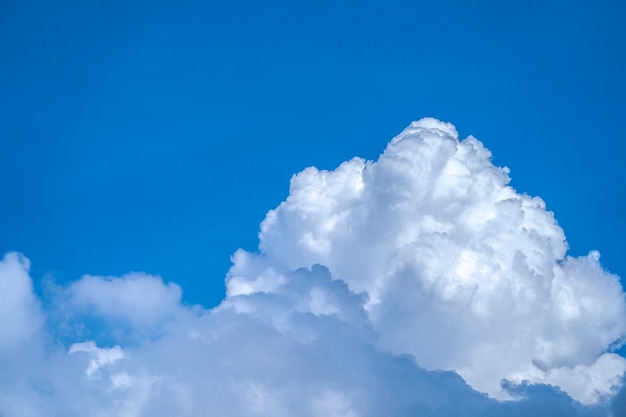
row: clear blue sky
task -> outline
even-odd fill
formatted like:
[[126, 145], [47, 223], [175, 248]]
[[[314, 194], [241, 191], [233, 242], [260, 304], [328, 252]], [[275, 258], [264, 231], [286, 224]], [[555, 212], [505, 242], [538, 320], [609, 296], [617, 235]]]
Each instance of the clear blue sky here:
[[463, 137], [473, 133], [493, 152], [495, 164], [509, 166], [516, 189], [542, 197], [564, 228], [575, 256], [597, 248], [607, 269], [626, 278], [623, 237], [626, 233], [626, 175], [622, 167], [626, 152], [623, 122], [626, 111], [626, 7], [622, 1], [433, 2], [389, 1], [209, 1], [205, 2], [119, 1], [1, 1], [0, 5], [0, 252], [20, 251], [30, 258], [36, 283], [49, 272], [61, 283], [85, 274], [118, 275], [131, 271], [146, 271], [181, 284], [186, 302], [214, 305], [223, 298], [223, 278], [236, 248], [256, 249], [259, 221], [287, 195], [290, 176], [311, 164], [328, 170], [354, 155], [375, 159], [389, 139], [413, 121], [429, 115], [455, 124]]

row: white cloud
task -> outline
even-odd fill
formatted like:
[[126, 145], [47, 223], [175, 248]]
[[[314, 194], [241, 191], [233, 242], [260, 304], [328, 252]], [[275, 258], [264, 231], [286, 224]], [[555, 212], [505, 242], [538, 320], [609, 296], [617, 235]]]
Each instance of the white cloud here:
[[173, 283], [164, 284], [161, 278], [139, 273], [134, 273], [118, 277], [109, 277], [87, 276], [69, 285], [64, 291], [63, 297], [70, 305], [71, 310], [83, 313], [91, 312], [97, 315], [127, 320], [135, 326], [154, 326], [175, 313], [181, 300], [182, 292], [179, 286]]
[[13, 350], [22, 348], [34, 338], [39, 333], [42, 322], [42, 318], [38, 301], [33, 294], [31, 280], [28, 274], [30, 263], [25, 257], [14, 253], [6, 254], [0, 263], [0, 354]]
[[[0, 263], [0, 362], [0, 416], [232, 416], [374, 417], [379, 416], [553, 415], [608, 416], [610, 396], [619, 388], [626, 365], [624, 358], [607, 351], [624, 336], [626, 319], [624, 294], [617, 278], [602, 269], [596, 251], [583, 258], [567, 257], [564, 235], [540, 199], [519, 194], [508, 185], [507, 170], [494, 167], [483, 144], [472, 138], [458, 142], [454, 126], [425, 118], [394, 139], [377, 162], [352, 159], [331, 172], [308, 168], [293, 178], [289, 198], [268, 215], [261, 228], [259, 253], [236, 252], [228, 275], [226, 299], [214, 310], [181, 304], [181, 288], [158, 277], [134, 273], [119, 277], [84, 277], [64, 287], [51, 287], [45, 315], [33, 291], [26, 258], [10, 253]], [[497, 398], [527, 397], [515, 402], [497, 402], [469, 388], [456, 372], [474, 388]], [[573, 402], [559, 388], [582, 403], [598, 405], [590, 408]], [[95, 319], [104, 328], [89, 333]]]
[[382, 339], [382, 345], [396, 353], [411, 353], [424, 368], [457, 370], [473, 387], [497, 398], [510, 398], [501, 387], [501, 380], [552, 382], [580, 401], [591, 402], [614, 389], [609, 383], [624, 372], [624, 363], [596, 374], [586, 385], [591, 392], [584, 394], [548, 376], [560, 369], [573, 369], [577, 366], [592, 366], [613, 342], [623, 339], [626, 329], [624, 295], [618, 279], [601, 268], [597, 251], [584, 258], [568, 258], [564, 233], [541, 199], [519, 193], [509, 186], [508, 169], [492, 165], [490, 152], [473, 136], [460, 141], [453, 126], [430, 118], [413, 123], [393, 140], [375, 163], [355, 158], [331, 172], [308, 168], [292, 179], [289, 197], [276, 209], [269, 212], [260, 229], [260, 255], [237, 253], [227, 286], [230, 294], [268, 289], [264, 277], [274, 275], [277, 268], [292, 269], [317, 263], [328, 266], [334, 277], [346, 281], [352, 290], [369, 295], [368, 313]]
[[[91, 354], [92, 358], [86, 371], [86, 375], [89, 377], [93, 376], [98, 370], [104, 366], [110, 365], [123, 358], [124, 356], [124, 352], [118, 345], [108, 349], [104, 348], [98, 348], [92, 340], [87, 342], [73, 344], [69, 349], [69, 353], [72, 354], [79, 352], [85, 352]], [[122, 376], [120, 377], [116, 377], [117, 382], [113, 386], [122, 385], [119, 378], [126, 379]]]

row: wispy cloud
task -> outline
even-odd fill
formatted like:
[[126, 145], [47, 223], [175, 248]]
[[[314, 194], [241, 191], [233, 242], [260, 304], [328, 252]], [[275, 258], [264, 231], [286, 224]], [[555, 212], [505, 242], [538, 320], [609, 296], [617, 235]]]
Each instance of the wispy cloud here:
[[347, 416], [580, 415], [611, 415], [612, 398], [621, 386], [626, 359], [610, 352], [626, 335], [626, 305], [620, 281], [601, 267], [597, 251], [580, 258], [568, 257], [564, 233], [541, 199], [518, 193], [509, 185], [508, 170], [492, 165], [489, 151], [472, 136], [460, 141], [453, 125], [423, 118], [395, 137], [377, 161], [349, 160], [332, 172], [308, 168], [293, 177], [289, 197], [267, 216], [261, 226], [259, 252], [236, 251], [227, 279], [227, 295], [219, 306], [212, 310], [181, 304], [181, 288], [149, 274], [130, 274], [119, 278], [86, 276], [66, 286], [49, 288], [44, 309], [33, 292], [26, 258], [10, 253], [0, 263], [0, 416], [198, 416]]

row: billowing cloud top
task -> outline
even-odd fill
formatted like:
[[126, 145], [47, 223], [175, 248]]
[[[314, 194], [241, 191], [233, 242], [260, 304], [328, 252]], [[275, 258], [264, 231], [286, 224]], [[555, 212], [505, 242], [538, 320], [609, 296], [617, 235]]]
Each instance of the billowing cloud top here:
[[168, 416], [301, 416], [526, 415], [611, 415], [610, 398], [619, 390], [626, 370], [626, 359], [611, 352], [626, 336], [626, 305], [619, 279], [602, 269], [597, 251], [580, 258], [567, 257], [565, 235], [541, 199], [517, 193], [509, 184], [508, 169], [493, 166], [489, 151], [473, 136], [460, 141], [454, 126], [430, 118], [414, 122], [393, 140], [377, 161], [349, 160], [332, 172], [308, 168], [292, 178], [289, 198], [267, 214], [261, 226], [259, 252], [236, 251], [227, 279], [227, 297], [213, 310], [182, 305], [180, 287], [146, 274], [130, 274], [119, 278], [87, 276], [64, 287], [53, 286], [46, 292], [45, 309], [33, 294], [26, 258], [9, 253], [0, 264], [0, 364], [4, 372], [0, 384], [0, 416]]
[[582, 258], [566, 257], [565, 235], [541, 199], [517, 193], [509, 184], [508, 169], [493, 166], [490, 152], [473, 136], [461, 141], [453, 125], [429, 118], [415, 122], [393, 139], [377, 162], [355, 158], [331, 172], [308, 168], [292, 179], [289, 197], [278, 208], [269, 212], [260, 229], [260, 255], [237, 253], [228, 284], [229, 294], [267, 291], [276, 278], [266, 279], [267, 272], [249, 268], [247, 257], [259, 258], [269, 272], [279, 267], [287, 270], [317, 263], [327, 266], [335, 278], [345, 281], [352, 290], [368, 294], [367, 310], [384, 346], [396, 353], [411, 353], [422, 367], [455, 370], [473, 387], [497, 398], [509, 398], [500, 381], [555, 384], [579, 401], [594, 402], [612, 388], [626, 368], [626, 360], [605, 351], [610, 344], [622, 338], [626, 330], [624, 297], [618, 278], [602, 270], [597, 251]]

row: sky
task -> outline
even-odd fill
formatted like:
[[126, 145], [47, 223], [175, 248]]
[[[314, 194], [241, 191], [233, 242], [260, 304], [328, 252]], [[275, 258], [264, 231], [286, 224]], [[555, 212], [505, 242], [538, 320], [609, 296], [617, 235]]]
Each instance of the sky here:
[[[0, 416], [95, 415], [99, 409], [128, 416], [195, 415], [212, 403], [212, 415], [374, 416], [379, 415], [618, 415], [626, 409], [626, 391], [620, 389], [626, 351], [620, 348], [626, 326], [623, 288], [626, 266], [621, 243], [626, 232], [626, 174], [620, 168], [626, 152], [621, 121], [626, 111], [626, 7], [618, 1], [497, 3], [485, 1], [364, 1], [52, 2], [0, 1], [0, 257], [0, 325], [0, 361], [12, 389], [0, 397]], [[500, 358], [487, 367], [481, 357]]]

